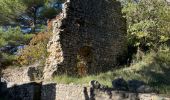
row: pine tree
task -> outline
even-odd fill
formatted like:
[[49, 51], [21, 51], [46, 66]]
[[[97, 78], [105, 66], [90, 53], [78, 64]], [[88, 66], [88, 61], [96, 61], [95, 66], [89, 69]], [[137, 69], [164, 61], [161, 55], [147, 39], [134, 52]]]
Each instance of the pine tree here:
[[[36, 25], [38, 20], [43, 20], [47, 17], [47, 18], [51, 18], [49, 16], [53, 16], [57, 14], [57, 10], [48, 5], [50, 4], [48, 3], [56, 2], [58, 1], [52, 0], [11, 0], [0, 0], [0, 23], [1, 25], [8, 24], [14, 24], [12, 23], [18, 24], [22, 22], [23, 23], [31, 27], [33, 32], [35, 32]], [[45, 8], [42, 10], [46, 10], [44, 14], [41, 14], [41, 18], [38, 15], [39, 8], [40, 8], [43, 7]], [[48, 16], [47, 15], [47, 13], [49, 12]]]
[[16, 21], [16, 17], [17, 19], [26, 9], [26, 8], [23, 3], [19, 0], [0, 0], [0, 23], [1, 25], [4, 24], [2, 25], [12, 23]]

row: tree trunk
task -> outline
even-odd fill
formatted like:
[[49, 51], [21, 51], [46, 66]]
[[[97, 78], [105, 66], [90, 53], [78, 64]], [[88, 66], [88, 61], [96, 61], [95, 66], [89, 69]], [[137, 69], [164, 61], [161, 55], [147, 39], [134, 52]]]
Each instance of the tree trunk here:
[[33, 22], [31, 28], [32, 28], [32, 32], [35, 33], [36, 31], [36, 26], [37, 22], [36, 24], [37, 17], [36, 12], [37, 14], [37, 7], [34, 7], [33, 14]]

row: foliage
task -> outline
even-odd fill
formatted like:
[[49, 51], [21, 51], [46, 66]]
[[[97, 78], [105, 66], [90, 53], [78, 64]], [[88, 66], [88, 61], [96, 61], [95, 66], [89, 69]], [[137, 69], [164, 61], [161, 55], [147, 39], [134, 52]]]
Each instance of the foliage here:
[[169, 38], [170, 39], [170, 17], [170, 7], [165, 0], [139, 0], [139, 2], [134, 2], [133, 0], [129, 0], [124, 6], [123, 11], [126, 15], [127, 20], [128, 34], [129, 43], [134, 45], [137, 46], [144, 46], [155, 47], [155, 49], [159, 45], [166, 42]]
[[36, 22], [39, 21], [42, 25], [41, 21], [42, 23], [44, 19], [42, 19], [46, 17], [42, 16], [41, 17], [43, 18], [40, 18], [39, 13], [40, 13], [39, 10], [40, 8], [46, 5], [48, 5], [46, 4], [52, 0], [20, 0], [24, 5], [26, 7], [25, 14], [23, 14], [29, 18], [29, 19], [23, 17], [25, 16], [21, 16], [20, 20], [26, 22], [24, 23], [28, 23], [28, 25], [32, 28], [32, 32], [35, 32], [35, 30], [37, 26], [35, 25], [39, 24]]
[[14, 64], [15, 60], [16, 62], [16, 57], [17, 56], [6, 53], [2, 53], [1, 55], [2, 59], [1, 57], [0, 62], [1, 67], [3, 67]]
[[63, 3], [67, 1], [68, 0], [57, 0], [57, 2]]
[[19, 0], [0, 0], [0, 8], [1, 14], [0, 12], [0, 17], [1, 21], [0, 19], [0, 24], [12, 23], [10, 22], [15, 21], [16, 18], [20, 16], [18, 15], [21, 15], [24, 11], [26, 9], [24, 5], [23, 7], [23, 3]]
[[40, 6], [45, 4], [49, 2], [51, 0], [21, 0], [19, 1], [23, 2], [23, 4], [29, 8], [33, 6]]
[[61, 12], [61, 10], [60, 9], [56, 9], [52, 7], [46, 6], [45, 6], [42, 11], [41, 10], [40, 16], [44, 18], [51, 19], [55, 17], [55, 16]]
[[[0, 48], [6, 48], [8, 46], [15, 47], [20, 45], [24, 45], [27, 44], [32, 37], [34, 35], [30, 34], [23, 34], [20, 29], [19, 27], [13, 28], [10, 27], [10, 28], [6, 30], [6, 31], [1, 28], [0, 31]], [[15, 55], [11, 54], [12, 53], [7, 50], [3, 51], [0, 51], [0, 57], [1, 55], [0, 60], [1, 66], [6, 66], [12, 64], [16, 59]]]
[[45, 25], [46, 18], [52, 18], [58, 13], [57, 9], [55, 9], [49, 5], [55, 1], [53, 0], [11, 0], [13, 1], [7, 0], [0, 0], [0, 9], [1, 13], [0, 18], [1, 19], [0, 22], [1, 25], [7, 24], [8, 25], [14, 24], [15, 25], [20, 25], [24, 23], [24, 26], [30, 26], [28, 27], [32, 28], [32, 32], [35, 32], [37, 27], [39, 27], [38, 24], [43, 24]]
[[[0, 67], [2, 64], [2, 59], [3, 61], [2, 56], [1, 52], [0, 51]], [[0, 75], [1, 73], [1, 66], [0, 68]]]
[[37, 35], [33, 37], [29, 44], [30, 45], [28, 45], [22, 50], [21, 51], [21, 55], [18, 56], [18, 60], [17, 61], [22, 65], [27, 65], [32, 64], [38, 61], [41, 61], [39, 62], [44, 63], [44, 61], [45, 61], [48, 54], [47, 51], [47, 47], [46, 47], [48, 42], [51, 35], [51, 33], [49, 32], [41, 32], [43, 33], [38, 33]]
[[18, 46], [19, 45], [28, 43], [30, 39], [31, 39], [33, 35], [31, 34], [23, 34], [20, 28], [19, 27], [13, 28], [10, 27], [10, 28], [5, 31], [1, 28], [0, 31], [0, 47], [7, 45]]

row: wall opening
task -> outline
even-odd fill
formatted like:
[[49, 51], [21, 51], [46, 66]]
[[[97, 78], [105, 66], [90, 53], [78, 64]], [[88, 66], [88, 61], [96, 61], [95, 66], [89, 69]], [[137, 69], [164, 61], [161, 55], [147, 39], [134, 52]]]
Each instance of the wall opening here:
[[92, 57], [93, 54], [92, 53], [92, 48], [89, 46], [85, 46], [81, 47], [78, 51], [77, 56], [77, 71], [79, 76], [84, 76], [88, 74], [89, 72], [90, 67], [91, 69]]

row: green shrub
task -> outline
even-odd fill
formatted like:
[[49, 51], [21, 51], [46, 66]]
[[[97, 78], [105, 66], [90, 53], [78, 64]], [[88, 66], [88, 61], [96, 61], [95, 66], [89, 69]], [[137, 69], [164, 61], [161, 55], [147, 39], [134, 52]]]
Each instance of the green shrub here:
[[2, 53], [1, 56], [3, 58], [0, 59], [1, 67], [4, 67], [14, 64], [16, 60], [16, 56], [14, 55], [13, 55], [6, 53]]
[[124, 6], [123, 11], [126, 15], [128, 32], [128, 36], [129, 44], [131, 44], [137, 46], [147, 46], [156, 49], [158, 48], [160, 44], [164, 43], [170, 39], [170, 33], [169, 35], [170, 30], [169, 25], [170, 27], [170, 7], [167, 3], [166, 0], [139, 0], [138, 2], [134, 2], [134, 0], [129, 0], [129, 2], [125, 3]]
[[[23, 34], [20, 28], [19, 27], [13, 28], [10, 27], [9, 29], [5, 31], [1, 28], [0, 29], [0, 48], [7, 46], [9, 46], [16, 47], [20, 45], [24, 45], [28, 43], [29, 42], [33, 35], [34, 34]], [[16, 61], [16, 56], [12, 54], [10, 53], [12, 52], [6, 51], [0, 51], [1, 52], [0, 63], [1, 66], [7, 66], [13, 64], [14, 61]]]
[[1, 27], [0, 32], [0, 43], [1, 45], [0, 46], [8, 45], [12, 45], [15, 46], [28, 43], [31, 38], [32, 38], [33, 34], [23, 34], [23, 33], [19, 27], [15, 27], [17, 28], [10, 28], [6, 31], [4, 31]]
[[156, 57], [157, 61], [159, 61], [161, 63], [166, 63], [170, 65], [170, 48], [167, 46], [161, 46], [159, 49]]
[[24, 49], [19, 52], [22, 54], [17, 57], [17, 62], [18, 60], [19, 64], [23, 65], [27, 65], [32, 64], [36, 62], [41, 62], [43, 64], [45, 61], [48, 54], [47, 51], [47, 44], [51, 35], [51, 33], [49, 32], [40, 32], [42, 33], [38, 33], [36, 36], [35, 35], [32, 39], [29, 44], [30, 45], [27, 45]]

